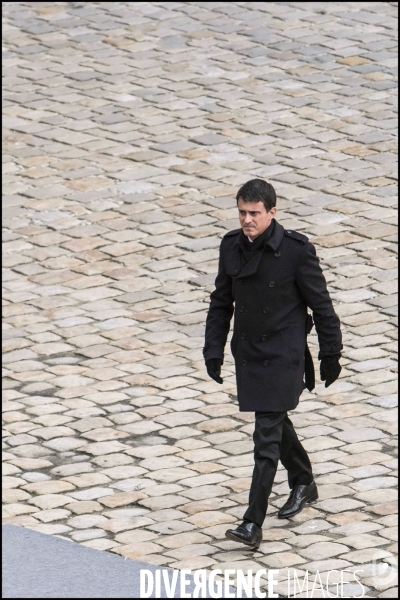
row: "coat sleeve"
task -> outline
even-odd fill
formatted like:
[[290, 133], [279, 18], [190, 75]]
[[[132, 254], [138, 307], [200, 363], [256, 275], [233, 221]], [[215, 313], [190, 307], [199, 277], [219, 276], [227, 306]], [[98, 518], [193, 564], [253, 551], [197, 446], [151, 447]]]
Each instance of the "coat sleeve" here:
[[224, 240], [221, 241], [218, 272], [215, 282], [215, 288], [210, 297], [210, 302], [209, 309], [206, 321], [205, 340], [205, 344], [203, 350], [204, 359], [219, 358], [223, 360], [225, 347], [230, 327], [230, 323], [233, 313], [233, 309], [234, 299], [232, 293], [232, 283], [231, 278], [226, 272], [224, 265], [223, 255], [224, 247]]
[[312, 243], [307, 243], [303, 251], [302, 256], [298, 264], [296, 274], [296, 283], [301, 295], [308, 306], [312, 311], [318, 338], [320, 351], [318, 357], [320, 359], [326, 356], [340, 353], [342, 347], [342, 338], [339, 319], [334, 310], [332, 302], [327, 288], [327, 284], [318, 259], [315, 248]]

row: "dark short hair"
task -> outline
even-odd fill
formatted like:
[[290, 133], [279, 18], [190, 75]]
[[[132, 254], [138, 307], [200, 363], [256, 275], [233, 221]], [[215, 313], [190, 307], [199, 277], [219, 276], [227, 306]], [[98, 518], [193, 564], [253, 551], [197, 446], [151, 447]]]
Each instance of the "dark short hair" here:
[[240, 198], [244, 202], [263, 202], [267, 212], [269, 212], [272, 208], [276, 206], [276, 194], [272, 185], [266, 181], [261, 179], [254, 179], [247, 182], [241, 187], [237, 193], [236, 198], [237, 202]]

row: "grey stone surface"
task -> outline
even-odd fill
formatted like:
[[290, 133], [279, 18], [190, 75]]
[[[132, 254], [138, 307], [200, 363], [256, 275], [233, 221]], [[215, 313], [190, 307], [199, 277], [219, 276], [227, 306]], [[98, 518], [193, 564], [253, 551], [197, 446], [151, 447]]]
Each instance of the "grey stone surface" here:
[[[141, 587], [140, 574], [142, 570], [150, 571], [155, 578], [155, 571], [161, 569], [156, 565], [122, 558], [109, 553], [75, 544], [59, 538], [12, 525], [2, 525], [2, 541], [3, 545], [2, 564], [3, 573], [2, 584], [2, 598], [139, 598], [146, 588]], [[160, 587], [161, 595], [151, 594], [151, 598], [181, 597], [181, 574], [178, 573], [176, 590], [173, 596], [167, 594], [162, 578]], [[188, 584], [185, 588], [186, 593], [193, 594], [195, 584], [192, 577], [188, 577]], [[172, 582], [173, 569], [165, 569], [168, 573], [169, 581]], [[231, 594], [236, 592], [231, 588]]]

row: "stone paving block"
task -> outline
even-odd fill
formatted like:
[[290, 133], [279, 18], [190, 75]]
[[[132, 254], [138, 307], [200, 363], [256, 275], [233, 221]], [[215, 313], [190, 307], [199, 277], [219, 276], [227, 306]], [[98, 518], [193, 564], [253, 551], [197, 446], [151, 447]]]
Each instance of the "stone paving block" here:
[[263, 563], [269, 568], [276, 569], [281, 569], [285, 567], [294, 567], [303, 564], [307, 561], [296, 553], [288, 552], [277, 552], [259, 560]]
[[393, 501], [395, 502], [391, 502], [380, 504], [370, 507], [370, 511], [376, 514], [381, 515], [387, 515], [394, 514], [396, 513], [398, 509], [398, 505], [397, 501]]
[[351, 443], [357, 443], [358, 441], [373, 440], [385, 438], [385, 434], [381, 430], [374, 428], [359, 428], [361, 429], [350, 430], [339, 433], [332, 434], [336, 437], [346, 442]]
[[395, 477], [371, 477], [363, 479], [355, 483], [353, 481], [350, 485], [352, 488], [358, 491], [371, 490], [379, 488], [388, 488], [396, 486], [397, 482]]
[[171, 484], [162, 484], [158, 485], [153, 485], [147, 488], [146, 489], [146, 494], [151, 497], [156, 496], [162, 496], [166, 494], [172, 494], [180, 491], [183, 489], [181, 485]]
[[69, 490], [73, 490], [74, 486], [69, 482], [57, 481], [42, 481], [37, 483], [30, 483], [24, 486], [24, 488], [26, 491], [41, 495], [44, 494], [52, 494]]
[[185, 545], [191, 544], [195, 544], [206, 543], [210, 541], [209, 537], [203, 534], [195, 532], [188, 532], [169, 536], [159, 542], [165, 547], [171, 549], [179, 548]]
[[171, 535], [193, 530], [196, 528], [195, 525], [192, 525], [183, 521], [169, 521], [167, 520], [162, 522], [155, 525], [149, 525], [148, 528], [159, 533], [163, 535]]
[[141, 542], [115, 547], [112, 548], [112, 551], [123, 556], [133, 559], [138, 559], [145, 556], [162, 551], [162, 547], [160, 545], [153, 542]]
[[102, 522], [99, 526], [107, 531], [110, 531], [114, 533], [118, 533], [118, 532], [139, 527], [150, 525], [153, 523], [152, 519], [142, 516], [137, 517], [124, 517], [112, 519]]
[[84, 487], [90, 486], [98, 484], [102, 484], [110, 482], [110, 478], [103, 474], [99, 473], [88, 473], [86, 474], [66, 477], [64, 480], [70, 483], [79, 488]]
[[358, 549], [370, 548], [372, 547], [374, 548], [382, 545], [387, 544], [387, 540], [381, 539], [377, 536], [366, 534], [358, 534], [353, 536], [348, 536], [341, 538], [341, 542], [346, 545]]
[[47, 510], [57, 508], [71, 502], [71, 498], [68, 496], [56, 493], [57, 494], [53, 494], [43, 494], [31, 499], [30, 503], [39, 508], [43, 510]]
[[355, 497], [360, 500], [376, 504], [377, 503], [379, 504], [385, 502], [393, 502], [397, 497], [396, 490], [391, 489], [384, 488], [380, 489], [376, 489], [369, 491], [356, 494]]
[[182, 506], [181, 510], [191, 515], [197, 514], [197, 513], [205, 511], [214, 510], [222, 508], [234, 506], [234, 502], [231, 501], [224, 498], [215, 497], [207, 499], [188, 503]]
[[349, 561], [360, 564], [369, 563], [373, 560], [381, 560], [391, 555], [392, 554], [384, 549], [366, 548], [367, 549], [358, 550], [350, 552], [349, 553], [340, 555], [339, 559], [340, 558], [344, 560]]
[[139, 500], [147, 497], [146, 493], [140, 492], [121, 492], [99, 498], [99, 502], [103, 505], [112, 508], [116, 507], [129, 505], [138, 501]]
[[79, 501], [71, 503], [65, 506], [66, 510], [70, 511], [77, 515], [90, 513], [95, 512], [102, 510], [102, 505], [95, 501]]

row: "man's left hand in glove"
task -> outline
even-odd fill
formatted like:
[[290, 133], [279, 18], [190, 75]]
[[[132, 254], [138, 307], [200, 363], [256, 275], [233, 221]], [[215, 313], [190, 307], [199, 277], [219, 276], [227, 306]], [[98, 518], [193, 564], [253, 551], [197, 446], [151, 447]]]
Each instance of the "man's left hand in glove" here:
[[329, 387], [334, 381], [338, 379], [342, 368], [339, 361], [341, 354], [332, 355], [326, 356], [321, 359], [320, 366], [320, 370], [321, 380], [325, 382], [325, 388]]

